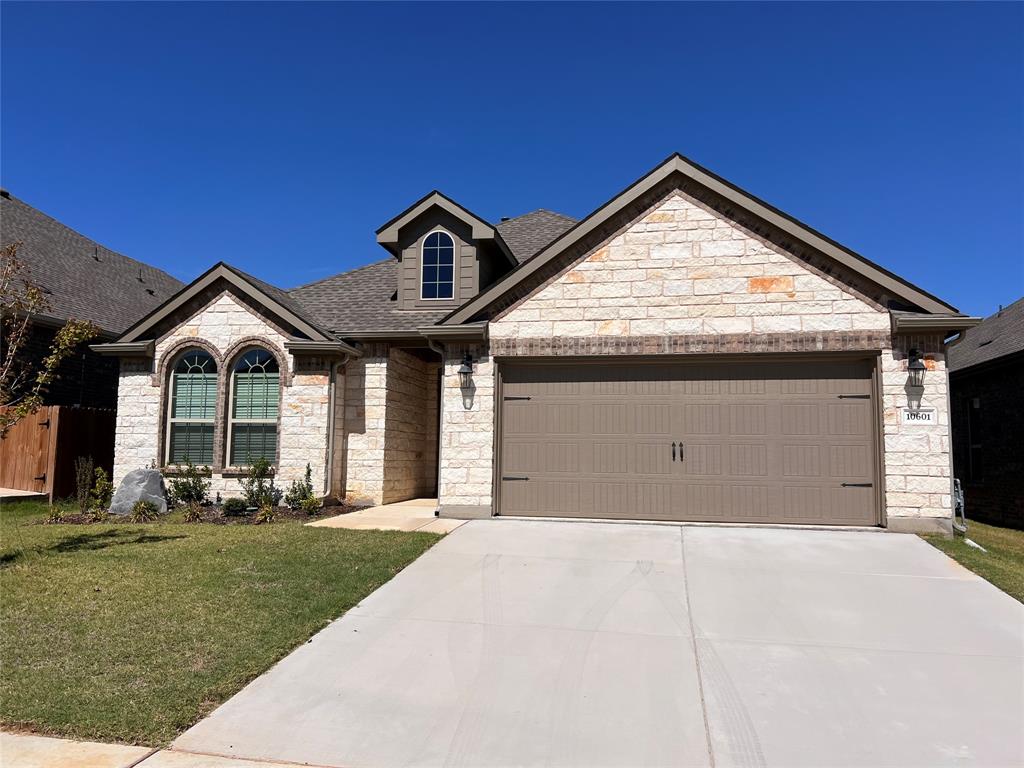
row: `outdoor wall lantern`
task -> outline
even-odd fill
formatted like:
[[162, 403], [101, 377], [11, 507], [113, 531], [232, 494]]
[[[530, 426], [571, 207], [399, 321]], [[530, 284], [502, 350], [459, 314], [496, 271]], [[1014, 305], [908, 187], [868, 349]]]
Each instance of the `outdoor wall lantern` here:
[[458, 370], [460, 385], [460, 389], [467, 390], [472, 387], [473, 359], [471, 355], [467, 351]]
[[908, 384], [913, 388], [923, 387], [923, 384], [926, 368], [921, 351], [917, 349], [910, 349], [908, 353]]

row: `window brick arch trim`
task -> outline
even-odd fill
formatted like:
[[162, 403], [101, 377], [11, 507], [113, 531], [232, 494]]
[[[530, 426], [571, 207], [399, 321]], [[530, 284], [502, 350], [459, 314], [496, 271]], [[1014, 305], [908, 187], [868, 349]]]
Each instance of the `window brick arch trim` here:
[[169, 428], [169, 404], [171, 389], [170, 379], [174, 366], [183, 354], [192, 349], [199, 349], [209, 354], [213, 359], [217, 367], [217, 385], [214, 424], [213, 463], [211, 470], [215, 472], [219, 471], [223, 463], [223, 428], [225, 414], [223, 405], [225, 388], [224, 359], [217, 347], [207, 340], [199, 337], [193, 337], [174, 342], [161, 356], [153, 384], [159, 387], [160, 393], [159, 435], [160, 467], [167, 468], [167, 432]]
[[234, 367], [237, 362], [246, 352], [257, 348], [265, 350], [277, 359], [279, 370], [279, 403], [277, 419], [277, 437], [274, 464], [275, 468], [280, 466], [282, 437], [281, 424], [285, 389], [291, 385], [291, 371], [286, 354], [269, 338], [254, 335], [240, 339], [230, 346], [224, 356], [223, 375], [219, 378], [218, 399], [218, 423], [215, 432], [215, 452], [219, 457], [220, 472], [228, 466], [228, 403]]

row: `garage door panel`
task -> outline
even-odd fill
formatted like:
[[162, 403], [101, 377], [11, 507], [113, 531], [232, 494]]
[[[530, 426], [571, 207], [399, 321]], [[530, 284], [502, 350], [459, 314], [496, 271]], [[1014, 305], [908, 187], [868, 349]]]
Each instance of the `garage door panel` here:
[[688, 477], [707, 476], [720, 476], [723, 471], [722, 452], [723, 446], [719, 444], [698, 443], [686, 442], [684, 452], [684, 460], [679, 462], [681, 474]]
[[505, 447], [505, 466], [506, 474], [536, 474], [540, 472], [557, 473], [579, 473], [581, 468], [580, 455], [581, 446], [577, 443], [558, 442], [508, 441]]
[[787, 444], [782, 446], [782, 473], [785, 478], [808, 477], [822, 477], [822, 452], [820, 446], [816, 444], [799, 445]]
[[527, 481], [501, 482], [501, 514], [543, 515], [681, 520], [875, 524], [877, 446], [870, 362], [761, 362], [671, 363], [503, 365], [503, 394], [531, 398], [504, 401], [501, 474], [528, 476]]
[[857, 402], [842, 404], [837, 403], [827, 405], [829, 435], [852, 435], [863, 436], [867, 435], [871, 428], [869, 405], [865, 402]]

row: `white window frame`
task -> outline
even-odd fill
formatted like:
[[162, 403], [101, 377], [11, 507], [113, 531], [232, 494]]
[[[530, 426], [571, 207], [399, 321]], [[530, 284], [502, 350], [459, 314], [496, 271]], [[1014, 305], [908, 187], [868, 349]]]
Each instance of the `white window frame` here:
[[[449, 232], [441, 228], [437, 228], [428, 233], [424, 237], [421, 242], [419, 270], [420, 270], [420, 300], [425, 301], [455, 301], [456, 268], [457, 259], [456, 252], [457, 249], [455, 237]], [[423, 294], [424, 282], [423, 278], [425, 266], [427, 266], [424, 261], [424, 252], [427, 239], [432, 235], [437, 233], [443, 234], [451, 240], [452, 246], [452, 295], [449, 297], [425, 297]], [[434, 285], [440, 285], [440, 282], [434, 281]]]
[[213, 466], [216, 462], [216, 434], [217, 412], [216, 404], [218, 399], [215, 395], [213, 416], [209, 419], [179, 418], [174, 417], [173, 413], [176, 394], [176, 386], [175, 377], [177, 365], [188, 355], [200, 353], [206, 355], [213, 362], [218, 380], [221, 374], [216, 358], [202, 347], [196, 347], [176, 356], [171, 367], [167, 383], [169, 388], [167, 400], [167, 424], [164, 449], [164, 467], [180, 467], [185, 465], [171, 463], [171, 439], [174, 423], [195, 423], [210, 424], [213, 428], [213, 444], [211, 450], [211, 461], [209, 465], [203, 464], [194, 464], [194, 466]]
[[[252, 466], [247, 464], [230, 464], [232, 457], [233, 428], [235, 424], [271, 424], [278, 426], [281, 407], [281, 379], [282, 373], [280, 363], [276, 355], [265, 347], [257, 346], [246, 350], [235, 358], [230, 370], [230, 378], [228, 383], [227, 422], [226, 450], [224, 460], [225, 466], [231, 469], [242, 469]], [[238, 364], [248, 353], [257, 350], [265, 352], [278, 363], [278, 417], [270, 419], [235, 419], [233, 413], [235, 382]], [[275, 455], [273, 460], [269, 462], [272, 468], [276, 468], [278, 455], [280, 450], [280, 428], [275, 431]]]

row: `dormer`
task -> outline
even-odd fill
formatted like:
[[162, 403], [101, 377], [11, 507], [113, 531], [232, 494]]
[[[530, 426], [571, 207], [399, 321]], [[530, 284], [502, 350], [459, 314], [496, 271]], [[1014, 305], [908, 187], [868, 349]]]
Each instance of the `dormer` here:
[[437, 191], [433, 191], [386, 224], [377, 231], [377, 241], [391, 253], [400, 263], [396, 288], [399, 308], [413, 310], [438, 309], [454, 309], [479, 293], [515, 267], [517, 262], [496, 228]]

